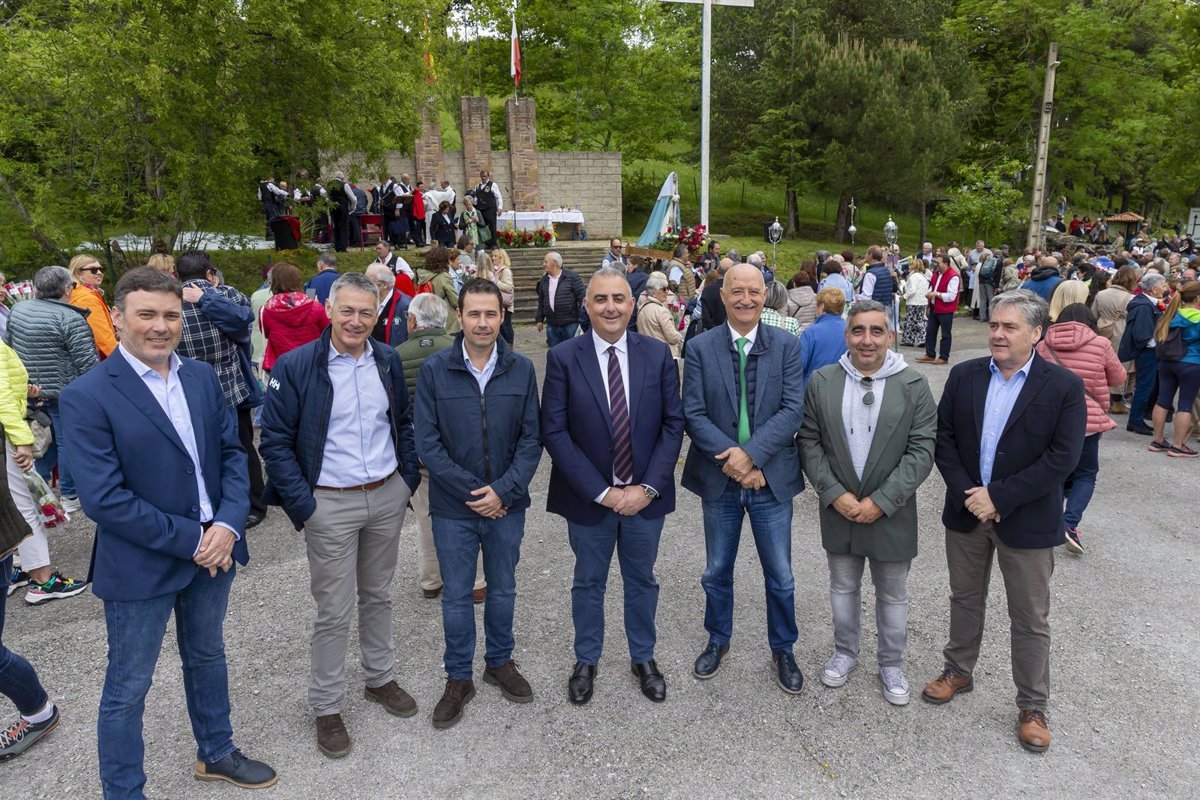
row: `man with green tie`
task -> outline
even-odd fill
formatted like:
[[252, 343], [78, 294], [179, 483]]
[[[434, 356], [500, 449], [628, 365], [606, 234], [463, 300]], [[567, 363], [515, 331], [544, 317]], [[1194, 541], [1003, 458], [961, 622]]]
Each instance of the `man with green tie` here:
[[705, 626], [710, 640], [695, 662], [694, 675], [703, 680], [715, 676], [730, 645], [733, 615], [733, 571], [743, 520], [747, 514], [764, 574], [768, 636], [776, 681], [787, 694], [800, 693], [804, 678], [791, 652], [797, 637], [791, 557], [792, 499], [804, 488], [795, 440], [803, 415], [803, 365], [798, 338], [779, 328], [759, 324], [766, 293], [762, 272], [744, 263], [729, 269], [720, 292], [728, 321], [692, 339], [687, 349], [683, 388], [685, 428], [692, 442], [684, 468], [682, 486], [702, 497], [707, 563], [701, 582], [706, 594]]

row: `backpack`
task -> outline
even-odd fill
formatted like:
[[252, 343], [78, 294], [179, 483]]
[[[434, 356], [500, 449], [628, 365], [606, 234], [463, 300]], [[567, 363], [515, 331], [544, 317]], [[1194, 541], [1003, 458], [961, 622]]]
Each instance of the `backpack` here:
[[986, 260], [980, 270], [979, 277], [981, 280], [988, 281], [992, 279], [995, 273], [997, 260], [993, 257]]
[[432, 294], [434, 291], [432, 283], [432, 280], [428, 280], [417, 285], [416, 290], [416, 295], [425, 294]]
[[1157, 357], [1159, 361], [1178, 362], [1188, 353], [1187, 345], [1183, 341], [1181, 328], [1173, 328], [1169, 333], [1165, 340], [1158, 344], [1156, 348]]

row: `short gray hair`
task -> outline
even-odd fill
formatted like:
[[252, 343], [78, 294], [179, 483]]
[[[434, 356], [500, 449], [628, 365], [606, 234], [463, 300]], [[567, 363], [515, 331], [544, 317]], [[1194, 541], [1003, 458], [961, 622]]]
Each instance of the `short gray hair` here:
[[1049, 306], [1045, 300], [1030, 290], [1022, 289], [1015, 289], [996, 296], [992, 299], [989, 313], [993, 314], [998, 309], [1008, 306], [1012, 306], [1018, 309], [1024, 316], [1030, 328], [1039, 327], [1045, 328], [1049, 314]]
[[861, 299], [854, 302], [850, 305], [847, 317], [847, 323], [857, 315], [866, 313], [877, 312], [883, 313], [886, 321], [886, 326], [888, 331], [893, 330], [892, 318], [888, 308], [877, 301], [869, 299]]
[[317, 258], [318, 271], [323, 267], [328, 267], [336, 269], [338, 265], [337, 257], [335, 253], [331, 251], [325, 251]]
[[563, 259], [560, 253], [553, 251], [548, 251], [545, 257], [550, 258], [555, 261], [559, 268], [562, 268], [563, 264]]
[[669, 283], [668, 277], [662, 271], [654, 271], [649, 274], [646, 285], [646, 291], [652, 293], [668, 287]]
[[782, 311], [786, 309], [788, 300], [788, 295], [785, 285], [778, 281], [773, 281], [767, 285], [765, 305], [778, 311]]
[[[623, 271], [611, 266], [603, 266], [595, 271], [589, 280], [587, 290], [590, 294], [590, 288], [593, 282], [599, 278], [619, 278], [626, 283], [627, 287], [629, 287], [627, 275]], [[632, 295], [632, 290], [630, 286], [630, 292]]]
[[1162, 274], [1155, 272], [1147, 272], [1142, 278], [1140, 282], [1141, 288], [1147, 292], [1166, 282], [1167, 278]]
[[764, 259], [757, 252], [752, 254], [747, 257], [747, 263], [748, 263], [760, 269], [763, 267]]
[[409, 306], [408, 313], [414, 319], [417, 330], [424, 329], [444, 328], [447, 322], [449, 311], [449, 305], [439, 296], [429, 293], [415, 295]]
[[378, 286], [364, 273], [347, 273], [338, 277], [331, 285], [327, 302], [331, 307], [334, 303], [337, 292], [344, 287], [370, 294], [378, 298], [379, 294]]
[[374, 280], [377, 276], [380, 279], [395, 279], [394, 275], [388, 267], [379, 261], [375, 261], [366, 267], [365, 274]]
[[41, 268], [35, 274], [33, 280], [36, 297], [40, 299], [59, 299], [65, 297], [75, 282], [73, 277], [68, 269], [62, 266], [55, 265]]

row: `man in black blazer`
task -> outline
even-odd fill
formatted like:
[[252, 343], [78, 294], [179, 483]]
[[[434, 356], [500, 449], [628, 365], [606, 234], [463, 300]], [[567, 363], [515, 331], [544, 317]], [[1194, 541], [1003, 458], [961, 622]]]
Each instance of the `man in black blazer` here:
[[684, 425], [675, 363], [669, 348], [658, 340], [626, 330], [635, 302], [626, 276], [615, 265], [600, 268], [590, 280], [585, 303], [592, 331], [551, 349], [547, 355], [542, 411], [543, 441], [553, 461], [546, 509], [567, 519], [570, 544], [576, 557], [572, 598], [576, 661], [568, 686], [569, 700], [577, 705], [589, 702], [604, 635], [604, 596], [614, 548], [618, 555], [624, 587], [624, 618], [633, 672], [645, 696], [658, 703], [666, 698], [666, 683], [654, 660], [658, 585], [653, 572], [665, 516], [675, 509], [674, 469], [681, 449]]
[[721, 291], [727, 271], [735, 265], [729, 257], [721, 260], [717, 268], [718, 272], [718, 279], [703, 289], [701, 293], [702, 318], [702, 330], [709, 330], [725, 325], [727, 314]]
[[991, 309], [989, 347], [993, 356], [964, 362], [951, 371], [939, 405], [936, 462], [947, 486], [943, 514], [951, 596], [951, 620], [943, 673], [924, 687], [923, 700], [940, 705], [973, 688], [972, 673], [978, 658], [992, 561], [997, 560], [1005, 583], [1011, 628], [1013, 678], [1017, 687], [1018, 737], [1023, 748], [1043, 753], [1052, 741], [1045, 715], [1049, 697], [1050, 613], [1050, 579], [1054, 565], [1053, 548], [1064, 543], [1063, 486], [1079, 460], [1087, 425], [1083, 384], [1077, 376], [1040, 358], [1033, 350], [1046, 324], [1048, 305], [1028, 290], [1017, 290], [995, 297]]

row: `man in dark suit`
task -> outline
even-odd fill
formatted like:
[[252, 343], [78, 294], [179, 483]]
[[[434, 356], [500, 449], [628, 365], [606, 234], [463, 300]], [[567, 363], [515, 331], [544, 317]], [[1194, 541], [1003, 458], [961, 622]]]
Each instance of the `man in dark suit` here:
[[635, 303], [626, 276], [614, 265], [597, 270], [589, 282], [585, 303], [592, 334], [575, 338], [548, 351], [543, 395], [542, 422], [544, 443], [553, 461], [546, 509], [567, 519], [569, 539], [576, 558], [572, 596], [576, 662], [568, 686], [569, 700], [577, 705], [589, 702], [604, 638], [604, 599], [611, 558], [616, 548], [624, 584], [624, 618], [633, 672], [645, 696], [658, 703], [666, 698], [666, 685], [653, 657], [658, 587], [653, 571], [665, 516], [675, 508], [674, 468], [682, 445], [683, 423], [676, 367], [669, 348], [662, 342], [626, 330]]
[[939, 405], [935, 460], [947, 486], [942, 519], [947, 529], [946, 547], [951, 595], [951, 620], [943, 673], [924, 687], [923, 699], [940, 705], [973, 688], [973, 672], [979, 653], [992, 560], [997, 559], [1004, 580], [1011, 626], [1012, 671], [1017, 690], [1019, 744], [1029, 751], [1045, 752], [1051, 739], [1045, 714], [1049, 698], [1050, 590], [1054, 547], [1064, 543], [1063, 486], [1079, 460], [1087, 425], [1082, 381], [1067, 370], [1044, 361], [1033, 351], [1047, 321], [1048, 305], [1028, 290], [1015, 290], [996, 297], [991, 305], [989, 343], [992, 356], [962, 363], [951, 371]]
[[726, 258], [721, 260], [718, 267], [718, 279], [703, 289], [701, 295], [702, 317], [702, 330], [709, 330], [724, 325], [726, 321], [726, 309], [721, 290], [725, 276], [734, 265], [730, 259]]
[[182, 289], [173, 276], [142, 267], [124, 275], [116, 287], [114, 319], [123, 339], [115, 355], [67, 387], [61, 396], [66, 446], [78, 468], [77, 482], [84, 512], [97, 523], [91, 579], [94, 593], [104, 601], [109, 660], [99, 711], [98, 735], [100, 776], [105, 798], [127, 800], [144, 797], [142, 714], [170, 615], [175, 613], [188, 711], [198, 746], [194, 774], [199, 781], [224, 780], [244, 788], [263, 788], [277, 781], [273, 769], [243, 756], [233, 743], [222, 628], [236, 561], [245, 566], [249, 556], [243, 534], [250, 509], [246, 457], [216, 374], [209, 365], [175, 355], [183, 327]]
[[778, 684], [786, 693], [799, 694], [804, 680], [791, 651], [797, 638], [791, 558], [792, 503], [804, 486], [795, 438], [803, 416], [803, 374], [799, 339], [781, 329], [759, 324], [766, 293], [762, 272], [743, 263], [728, 270], [721, 293], [729, 321], [694, 338], [687, 347], [683, 390], [685, 425], [692, 442], [683, 471], [682, 486], [702, 497], [707, 563], [701, 582], [706, 594], [705, 625], [710, 641], [695, 662], [694, 675], [703, 680], [715, 675], [729, 647], [733, 624], [733, 569], [744, 518], [748, 513], [765, 580], [768, 636]]

